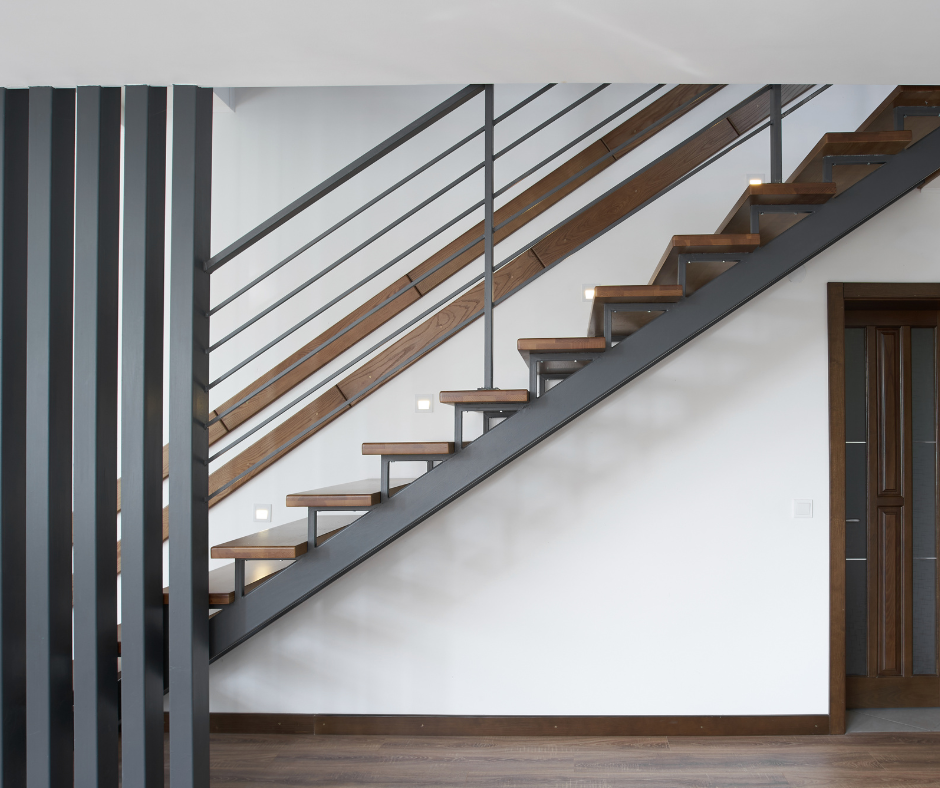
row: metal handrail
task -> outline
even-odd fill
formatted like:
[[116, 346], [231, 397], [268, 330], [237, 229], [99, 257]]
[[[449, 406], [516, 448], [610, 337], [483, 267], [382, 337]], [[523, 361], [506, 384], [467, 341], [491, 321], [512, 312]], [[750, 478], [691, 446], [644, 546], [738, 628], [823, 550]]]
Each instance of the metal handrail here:
[[233, 374], [295, 332], [341, 300], [347, 295], [390, 268], [422, 246], [442, 233], [482, 206], [482, 201], [480, 201], [446, 223], [383, 266], [376, 270], [352, 287], [300, 321], [276, 338], [210, 383], [208, 389], [210, 390]]
[[[209, 495], [210, 500], [311, 433], [341, 410], [354, 404], [406, 367], [478, 318], [482, 313], [482, 309], [466, 318], [433, 342], [417, 351], [352, 397], [323, 416], [303, 431], [257, 461]], [[259, 430], [342, 373], [440, 307], [481, 281], [485, 275], [481, 273], [476, 276], [423, 313], [395, 331], [345, 366], [311, 388], [247, 433], [229, 444], [210, 458], [211, 462], [242, 441]], [[735, 140], [707, 160], [673, 182], [616, 221], [601, 230], [585, 242], [567, 252], [554, 263], [560, 262], [616, 227], [624, 221], [757, 135], [771, 127], [772, 122], [768, 121]], [[592, 208], [601, 201], [715, 125], [719, 118], [674, 147], [640, 170], [632, 174], [516, 252], [507, 257], [493, 269], [497, 271], [552, 233]], [[825, 85], [789, 109], [784, 115], [788, 115], [826, 90], [831, 85]], [[724, 114], [722, 118], [735, 111], [768, 90], [771, 86], [765, 86]], [[514, 290], [493, 301], [498, 305], [519, 289], [540, 276], [545, 270], [519, 284]]]
[[498, 152], [494, 153], [494, 160], [498, 159], [553, 123], [608, 87], [612, 83], [604, 83], [573, 102], [553, 116], [521, 136]]
[[346, 182], [476, 96], [483, 92], [485, 85], [469, 85], [461, 90], [366, 153], [281, 210], [217, 254], [206, 263], [205, 271], [213, 272]]
[[537, 90], [528, 97], [524, 99], [508, 110], [501, 115], [495, 118], [494, 123], [497, 124], [506, 119], [536, 99], [556, 86], [559, 83], [549, 83], [542, 88]]
[[[406, 212], [351, 250], [279, 299], [233, 330], [220, 340], [209, 347], [210, 352], [217, 349], [265, 316], [297, 295], [343, 263], [347, 261], [408, 219], [463, 182], [482, 169], [484, 164], [480, 163], [456, 178], [437, 192]], [[362, 285], [389, 267], [385, 266], [373, 273], [371, 277], [363, 280]], [[358, 289], [358, 286], [349, 291]]]
[[610, 115], [599, 123], [559, 149], [525, 172], [495, 191], [493, 197], [498, 197], [536, 172], [562, 154], [566, 152], [627, 111], [643, 101], [665, 86], [665, 82], [655, 86]]
[[[635, 134], [613, 149], [608, 151], [598, 158], [537, 199], [515, 213], [503, 221], [493, 229], [497, 231], [546, 199], [556, 193], [605, 161], [610, 157], [614, 156], [640, 138], [657, 129], [691, 104], [698, 101], [717, 86], [710, 84], [707, 88], [671, 111], [642, 131]], [[747, 103], [763, 91], [759, 91], [743, 102]], [[704, 133], [713, 123], [698, 133]], [[694, 139], [695, 135], [688, 140]]]

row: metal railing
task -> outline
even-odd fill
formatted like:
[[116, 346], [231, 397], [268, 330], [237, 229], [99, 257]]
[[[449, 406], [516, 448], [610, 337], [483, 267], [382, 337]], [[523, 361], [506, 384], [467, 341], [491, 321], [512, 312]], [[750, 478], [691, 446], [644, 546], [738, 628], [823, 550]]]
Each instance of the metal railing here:
[[[563, 180], [498, 223], [494, 223], [494, 200], [665, 87], [658, 84], [612, 113], [498, 189], [493, 186], [495, 161], [609, 86], [596, 87], [494, 154], [494, 126], [554, 87], [547, 84], [498, 117], [493, 116], [493, 86], [470, 86], [430, 112], [444, 118], [470, 92], [484, 95], [484, 125], [397, 182], [210, 310], [213, 315], [330, 233], [480, 135], [484, 135], [484, 159], [443, 188], [232, 331], [209, 348], [216, 349], [353, 256], [377, 238], [427, 206], [474, 173], [485, 172], [483, 198], [315, 310], [214, 379], [208, 386], [212, 389], [350, 295], [477, 210], [484, 208], [484, 232], [408, 283], [215, 415], [207, 424], [214, 425], [332, 345], [410, 289], [433, 276], [463, 254], [484, 241], [484, 270], [397, 327], [230, 441], [207, 459], [213, 463], [277, 420], [447, 304], [483, 283], [483, 307], [391, 368], [341, 404], [332, 409], [209, 493], [210, 499], [220, 495], [310, 435], [344, 409], [357, 402], [482, 315], [484, 320], [484, 365], [483, 388], [493, 388], [492, 343], [492, 308], [509, 296], [493, 298], [493, 276], [512, 261], [631, 182], [641, 177], [731, 115], [769, 92], [770, 117], [655, 193], [652, 197], [553, 262], [558, 263], [764, 131], [771, 129], [771, 180], [782, 181], [781, 120], [829, 88], [826, 84], [784, 110], [780, 85], [765, 85], [658, 157], [497, 262], [494, 258], [494, 234], [520, 217], [666, 125], [710, 94], [718, 86], [710, 85]], [[222, 252], [206, 267], [211, 271], [241, 253], [274, 229], [268, 221]], [[336, 175], [309, 193], [296, 204], [312, 205], [336, 179]], [[434, 122], [426, 115], [410, 127], [429, 128]], [[375, 161], [385, 155], [389, 146], [384, 144], [374, 149]], [[302, 207], [292, 211], [281, 223], [303, 211]], [[368, 165], [355, 165], [357, 173]], [[519, 286], [534, 280], [538, 273]]]

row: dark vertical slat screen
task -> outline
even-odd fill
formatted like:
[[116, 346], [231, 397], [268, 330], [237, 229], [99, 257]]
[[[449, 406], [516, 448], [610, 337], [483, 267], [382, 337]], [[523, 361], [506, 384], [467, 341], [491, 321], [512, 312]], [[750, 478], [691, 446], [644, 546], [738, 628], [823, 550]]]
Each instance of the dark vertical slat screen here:
[[77, 373], [74, 383], [74, 622], [75, 746], [75, 787], [80, 788], [107, 788], [118, 785], [117, 587], [114, 572], [116, 564], [117, 390], [121, 95], [120, 88], [82, 87], [78, 89], [76, 160], [75, 268], [75, 333], [74, 356]]
[[210, 254], [212, 90], [178, 85], [174, 89], [171, 222], [170, 435], [170, 561], [170, 767], [172, 788], [207, 788], [209, 782], [208, 485], [209, 277], [205, 267]]
[[26, 381], [28, 426], [26, 500], [27, 550], [27, 785], [31, 788], [60, 788], [73, 784], [72, 640], [71, 571], [72, 556], [71, 491], [72, 459], [72, 364], [75, 90], [32, 87], [29, 92], [27, 347]]
[[934, 328], [911, 328], [913, 512], [913, 673], [921, 675], [937, 675], [937, 512], [936, 508], [937, 486], [936, 442], [937, 428], [936, 355]]
[[25, 529], [26, 381], [27, 214], [28, 91], [0, 89], [0, 786], [23, 786], [26, 781], [26, 626]]
[[867, 488], [866, 369], [865, 328], [848, 328], [845, 332], [846, 488], [846, 675], [865, 675], [867, 671]]
[[122, 453], [122, 784], [149, 788], [164, 786], [163, 708], [164, 665], [162, 505], [164, 236], [165, 230], [166, 125], [167, 89], [133, 85], [125, 91], [124, 227], [123, 248]]

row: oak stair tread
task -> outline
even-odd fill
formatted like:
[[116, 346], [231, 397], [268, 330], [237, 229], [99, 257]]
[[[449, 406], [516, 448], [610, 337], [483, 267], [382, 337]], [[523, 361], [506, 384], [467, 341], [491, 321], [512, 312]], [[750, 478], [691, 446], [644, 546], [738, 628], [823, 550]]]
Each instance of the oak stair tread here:
[[[823, 180], [823, 158], [827, 156], [840, 155], [893, 155], [901, 152], [912, 143], [913, 135], [910, 130], [892, 131], [834, 132], [826, 133], [788, 179], [786, 183], [819, 182]], [[844, 165], [833, 168], [833, 179], [837, 186], [837, 194], [853, 185], [873, 171], [871, 165]]]
[[[308, 551], [308, 524], [306, 518], [271, 528], [211, 547], [211, 558], [215, 559], [280, 560], [295, 559]], [[319, 546], [343, 530], [359, 517], [354, 514], [323, 514], [318, 520], [318, 530], [317, 545]]]
[[528, 364], [532, 353], [541, 354], [587, 352], [592, 353], [603, 352], [605, 348], [605, 343], [602, 337], [565, 337], [561, 338], [521, 338], [517, 340], [517, 349], [524, 361]]
[[[233, 604], [235, 597], [235, 582], [234, 563], [213, 570], [208, 573], [209, 585], [208, 606], [215, 607]], [[291, 565], [294, 561], [288, 560], [248, 561], [245, 566], [245, 593], [249, 592]], [[169, 587], [164, 587], [163, 592], [164, 605], [169, 604]]]
[[362, 454], [367, 456], [388, 455], [437, 455], [454, 453], [454, 442], [386, 442], [382, 443], [362, 443]]
[[[587, 337], [593, 340], [603, 342], [604, 328], [604, 304], [657, 303], [676, 303], [682, 298], [682, 288], [677, 284], [654, 284], [650, 285], [595, 286], [594, 294], [587, 332]], [[620, 312], [612, 315], [613, 334], [622, 337], [631, 334], [657, 317], [661, 312], [650, 313], [642, 312]]]
[[[377, 505], [381, 502], [381, 488], [379, 479], [368, 479], [312, 490], [289, 494], [286, 499], [286, 506], [291, 507], [360, 507], [367, 508]], [[390, 483], [390, 494], [394, 495], [413, 481], [413, 479], [392, 479]]]
[[529, 401], [529, 393], [527, 389], [504, 390], [500, 389], [481, 389], [475, 390], [441, 391], [439, 397], [441, 404], [490, 404], [513, 403], [525, 403]]
[[[752, 206], [767, 205], [812, 205], [823, 204], [836, 194], [837, 187], [836, 183], [804, 183], [770, 183], [749, 185], [716, 231], [719, 234], [741, 234], [750, 232], [750, 210]], [[780, 214], [765, 214], [761, 219], [760, 235], [762, 245], [768, 243], [807, 215], [801, 214], [778, 213]]]
[[[676, 284], [678, 275], [678, 258], [680, 254], [715, 253], [741, 254], [751, 252], [760, 245], [760, 235], [748, 233], [728, 234], [676, 235], [672, 237], [649, 283], [651, 285]], [[691, 266], [686, 273], [686, 295], [691, 294], [731, 267], [735, 263], [725, 262], [697, 263]]]

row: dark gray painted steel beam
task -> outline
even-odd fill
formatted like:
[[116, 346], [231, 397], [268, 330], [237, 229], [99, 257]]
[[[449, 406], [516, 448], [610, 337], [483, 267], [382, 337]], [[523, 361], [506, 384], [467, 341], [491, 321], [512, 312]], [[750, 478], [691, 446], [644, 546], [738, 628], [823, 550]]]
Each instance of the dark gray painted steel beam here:
[[715, 324], [916, 187], [928, 175], [940, 168], [940, 129], [931, 134], [768, 244], [703, 288], [557, 386], [388, 501], [362, 517], [357, 523], [264, 584], [237, 604], [218, 613], [209, 624], [212, 659], [221, 656], [512, 461]]
[[209, 277], [206, 267], [210, 250], [212, 119], [212, 90], [189, 86], [175, 86], [174, 95], [171, 222], [170, 367], [170, 512], [172, 537], [169, 541], [170, 581], [170, 766], [172, 788], [207, 788], [209, 781], [209, 758], [208, 539], [208, 491]]
[[31, 788], [60, 788], [73, 783], [72, 642], [72, 499], [72, 364], [75, 90], [42, 87], [29, 90], [29, 114], [27, 284], [27, 422], [28, 426], [26, 500], [27, 550], [27, 785]]
[[75, 788], [106, 788], [118, 785], [118, 741], [119, 703], [117, 664], [116, 518], [115, 513], [117, 466], [118, 308], [121, 116], [121, 88], [82, 87], [78, 89], [76, 145], [75, 281], [74, 398], [74, 652]]
[[373, 164], [483, 91], [484, 85], [469, 85], [399, 131], [330, 177], [207, 261], [210, 270], [215, 270], [268, 235], [280, 226]]
[[485, 123], [484, 158], [484, 335], [484, 388], [493, 389], [493, 281], [494, 247], [493, 231], [494, 213], [494, 85], [488, 84], [485, 89], [484, 106]]
[[0, 786], [21, 786], [26, 784], [26, 628], [25, 527], [26, 395], [26, 311], [28, 106], [28, 90], [0, 90]]
[[167, 89], [132, 85], [125, 90], [125, 107], [122, 364], [122, 659], [121, 704], [123, 784], [147, 788], [162, 787], [164, 779], [163, 706], [164, 669], [162, 499], [164, 285]]

